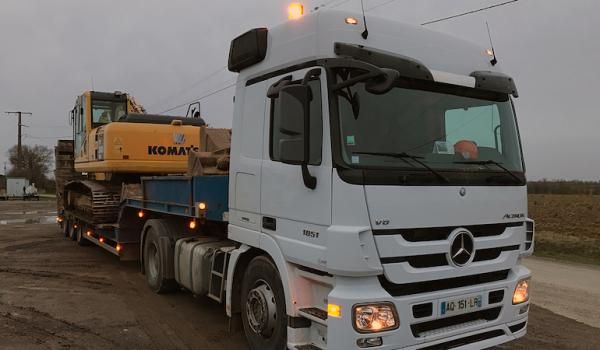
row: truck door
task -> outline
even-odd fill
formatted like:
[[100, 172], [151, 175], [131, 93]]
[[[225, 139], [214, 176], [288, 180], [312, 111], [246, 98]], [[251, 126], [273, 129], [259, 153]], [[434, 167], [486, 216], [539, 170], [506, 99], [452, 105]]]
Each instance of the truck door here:
[[[304, 183], [300, 166], [285, 164], [280, 161], [278, 148], [279, 140], [285, 136], [279, 129], [279, 110], [276, 106], [277, 98], [266, 98], [265, 139], [262, 166], [261, 191], [262, 232], [272, 235], [276, 239], [285, 255], [289, 257], [302, 254], [301, 258], [306, 259], [307, 250], [325, 246], [324, 232], [331, 223], [331, 183], [332, 169], [330, 145], [329, 140], [329, 120], [326, 78], [325, 72], [322, 70], [320, 77], [313, 78], [308, 83], [311, 88], [313, 97], [310, 103], [310, 159], [308, 169], [317, 180], [316, 189], [307, 188]], [[308, 69], [272, 78], [267, 83], [267, 88], [284, 78], [291, 76], [292, 82], [297, 83], [301, 82]]]

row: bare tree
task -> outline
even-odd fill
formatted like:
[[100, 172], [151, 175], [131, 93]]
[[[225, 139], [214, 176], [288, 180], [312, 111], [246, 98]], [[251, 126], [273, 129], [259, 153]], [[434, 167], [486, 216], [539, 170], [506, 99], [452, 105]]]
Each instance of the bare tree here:
[[37, 187], [46, 188], [51, 185], [46, 175], [49, 171], [53, 158], [51, 149], [45, 146], [40, 145], [30, 146], [25, 144], [22, 148], [22, 160], [21, 164], [18, 164], [18, 151], [17, 146], [13, 146], [8, 152], [9, 160], [11, 164], [11, 169], [8, 173], [8, 176], [26, 177], [30, 182], [35, 183]]

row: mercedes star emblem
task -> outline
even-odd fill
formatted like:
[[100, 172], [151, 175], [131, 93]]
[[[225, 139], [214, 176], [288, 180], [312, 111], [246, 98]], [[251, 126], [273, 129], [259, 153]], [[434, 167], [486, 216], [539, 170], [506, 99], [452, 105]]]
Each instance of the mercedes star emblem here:
[[473, 261], [475, 253], [474, 244], [474, 239], [472, 233], [465, 229], [458, 229], [454, 231], [451, 246], [450, 245], [449, 259], [455, 266], [460, 267], [465, 266]]

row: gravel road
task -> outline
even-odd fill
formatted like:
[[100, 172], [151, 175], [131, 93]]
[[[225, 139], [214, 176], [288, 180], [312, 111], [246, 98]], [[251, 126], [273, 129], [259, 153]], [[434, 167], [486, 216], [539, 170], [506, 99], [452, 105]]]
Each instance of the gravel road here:
[[[206, 298], [195, 298], [185, 292], [163, 295], [155, 295], [148, 289], [136, 263], [122, 263], [108, 253], [96, 247], [80, 247], [60, 235], [56, 225], [52, 223], [52, 202], [0, 202], [0, 349], [225, 349], [230, 350], [247, 349], [241, 332], [228, 333], [228, 322], [222, 306]], [[550, 262], [534, 259], [527, 262], [537, 275], [534, 279], [534, 301], [540, 305], [588, 323], [584, 324], [534, 305], [531, 310], [529, 334], [524, 340], [502, 347], [502, 349], [600, 349], [600, 330], [589, 325], [597, 325], [597, 318], [584, 316], [590, 313], [598, 314], [597, 284], [588, 285], [593, 278], [598, 282], [597, 274], [571, 266], [564, 272]], [[575, 283], [581, 287], [568, 289]]]

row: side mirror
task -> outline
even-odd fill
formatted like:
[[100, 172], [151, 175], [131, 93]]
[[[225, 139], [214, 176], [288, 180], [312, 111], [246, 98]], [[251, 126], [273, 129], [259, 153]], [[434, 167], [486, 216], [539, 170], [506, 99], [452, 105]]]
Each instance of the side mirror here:
[[278, 110], [278, 115], [281, 116], [280, 125], [280, 132], [286, 136], [280, 139], [278, 147], [281, 160], [283, 163], [297, 165], [307, 164], [309, 155], [309, 119], [310, 88], [305, 85], [294, 84], [283, 87], [279, 92]]
[[381, 70], [384, 74], [372, 79], [366, 81], [365, 86], [366, 91], [373, 94], [379, 95], [384, 94], [388, 92], [393, 88], [400, 77], [400, 73], [397, 71], [392, 69], [382, 68]]

